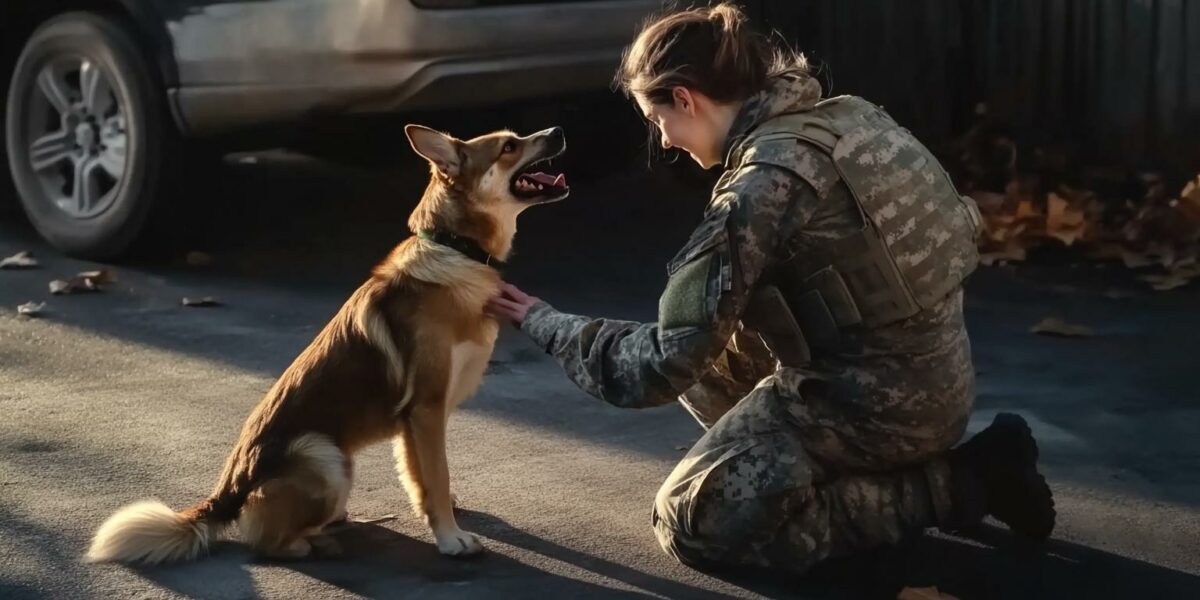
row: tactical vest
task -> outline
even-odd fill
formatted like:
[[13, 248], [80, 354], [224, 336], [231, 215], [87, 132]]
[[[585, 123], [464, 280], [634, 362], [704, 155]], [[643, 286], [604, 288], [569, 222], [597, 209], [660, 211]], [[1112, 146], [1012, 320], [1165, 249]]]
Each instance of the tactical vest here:
[[958, 287], [978, 264], [976, 241], [983, 224], [973, 199], [959, 195], [937, 158], [910, 133], [878, 107], [858, 97], [843, 96], [822, 101], [810, 110], [773, 117], [752, 131], [731, 151], [731, 172], [752, 164], [765, 164], [787, 170], [809, 183], [822, 199], [841, 181], [847, 186], [861, 213], [863, 228], [856, 234], [831, 242], [817, 252], [791, 258], [777, 268], [756, 295], [742, 320], [761, 332], [786, 366], [809, 362], [813, 353], [836, 348], [843, 328], [859, 326], [873, 328], [904, 320], [939, 302]]

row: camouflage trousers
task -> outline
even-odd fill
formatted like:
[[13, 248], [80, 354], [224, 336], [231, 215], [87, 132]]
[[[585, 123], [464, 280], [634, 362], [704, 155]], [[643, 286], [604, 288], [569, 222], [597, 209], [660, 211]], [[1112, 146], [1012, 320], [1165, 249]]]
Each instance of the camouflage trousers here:
[[949, 468], [944, 453], [962, 437], [970, 408], [970, 393], [949, 400], [932, 415], [923, 415], [924, 424], [914, 424], [914, 436], [881, 426], [821, 391], [821, 383], [784, 368], [763, 381], [719, 418], [697, 416], [703, 423], [716, 421], [671, 473], [656, 496], [652, 520], [662, 548], [683, 563], [698, 568], [721, 566], [760, 566], [803, 572], [823, 559], [898, 541], [903, 535], [943, 522], [950, 510]]

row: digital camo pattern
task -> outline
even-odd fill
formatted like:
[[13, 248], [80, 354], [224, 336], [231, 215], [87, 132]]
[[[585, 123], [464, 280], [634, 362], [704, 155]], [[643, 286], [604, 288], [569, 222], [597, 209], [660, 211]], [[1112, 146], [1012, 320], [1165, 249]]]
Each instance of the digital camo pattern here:
[[[974, 394], [974, 375], [962, 312], [962, 295], [958, 290], [913, 317], [881, 327], [848, 329], [843, 351], [819, 356], [804, 368], [780, 368], [739, 321], [750, 294], [778, 262], [796, 252], [818, 249], [862, 227], [855, 203], [843, 183], [834, 180], [820, 190], [792, 172], [767, 165], [749, 165], [725, 173], [707, 209], [704, 221], [667, 269], [673, 276], [697, 260], [708, 261], [705, 285], [687, 287], [704, 293], [710, 321], [665, 329], [658, 324], [611, 320], [562, 313], [543, 302], [532, 307], [521, 328], [560, 363], [569, 377], [586, 392], [620, 407], [646, 407], [681, 400], [708, 430], [669, 476], [654, 500], [654, 527], [663, 548], [688, 565], [753, 564], [802, 571], [823, 558], [898, 540], [905, 531], [934, 524], [949, 511], [948, 467], [943, 453], [962, 437]], [[772, 116], [812, 107], [820, 93], [814, 80], [778, 80], [744, 106], [730, 135], [734, 142]]]

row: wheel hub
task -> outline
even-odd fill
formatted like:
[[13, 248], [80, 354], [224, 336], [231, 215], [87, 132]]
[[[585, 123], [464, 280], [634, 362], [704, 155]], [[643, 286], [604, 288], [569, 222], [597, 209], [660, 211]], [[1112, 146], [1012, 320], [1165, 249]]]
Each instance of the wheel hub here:
[[40, 71], [31, 90], [24, 120], [29, 126], [27, 142], [29, 163], [40, 182], [45, 200], [72, 217], [83, 219], [95, 217], [108, 210], [116, 199], [126, 170], [126, 146], [125, 107], [115, 93], [108, 74], [89, 58], [64, 58], [46, 63]]
[[98, 128], [91, 122], [86, 121], [76, 126], [75, 131], [75, 140], [76, 148], [82, 151], [86, 154], [94, 154], [98, 151], [99, 143], [98, 145], [99, 133]]

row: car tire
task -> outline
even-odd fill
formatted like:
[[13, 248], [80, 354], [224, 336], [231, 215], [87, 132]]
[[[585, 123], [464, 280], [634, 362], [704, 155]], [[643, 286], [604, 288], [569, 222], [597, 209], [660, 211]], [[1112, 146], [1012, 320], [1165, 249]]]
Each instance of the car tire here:
[[73, 11], [44, 22], [30, 37], [17, 61], [8, 93], [5, 140], [11, 174], [21, 205], [36, 230], [53, 245], [66, 253], [91, 259], [110, 259], [127, 252], [165, 202], [162, 193], [170, 179], [178, 152], [177, 131], [167, 108], [162, 83], [138, 44], [130, 26], [113, 17]]

